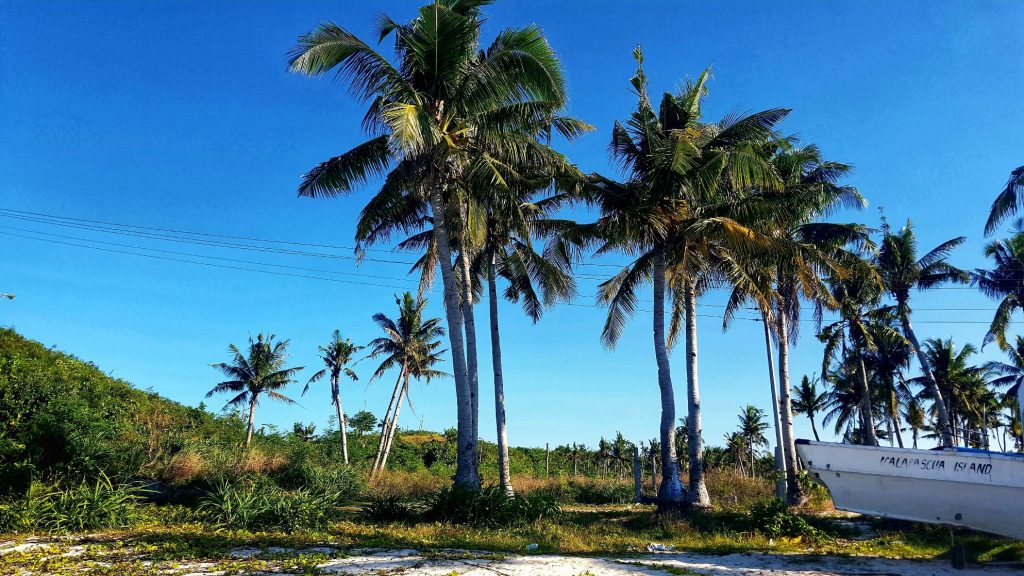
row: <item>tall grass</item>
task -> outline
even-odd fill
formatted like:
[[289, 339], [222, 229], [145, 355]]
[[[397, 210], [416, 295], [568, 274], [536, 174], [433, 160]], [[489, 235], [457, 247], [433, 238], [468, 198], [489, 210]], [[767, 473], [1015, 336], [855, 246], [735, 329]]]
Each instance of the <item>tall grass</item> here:
[[58, 533], [77, 531], [130, 527], [136, 525], [146, 518], [146, 510], [141, 504], [142, 497], [137, 488], [131, 485], [114, 483], [104, 474], [91, 483], [86, 482], [64, 489], [51, 485], [34, 483], [24, 498], [0, 506], [0, 532], [19, 532], [40, 531]]

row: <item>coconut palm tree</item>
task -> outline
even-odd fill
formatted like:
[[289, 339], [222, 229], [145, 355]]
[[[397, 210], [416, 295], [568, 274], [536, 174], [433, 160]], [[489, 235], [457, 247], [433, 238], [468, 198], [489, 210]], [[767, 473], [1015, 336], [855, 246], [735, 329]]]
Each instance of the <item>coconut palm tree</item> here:
[[866, 228], [860, 225], [823, 222], [819, 220], [840, 208], [862, 208], [865, 202], [857, 190], [839, 182], [852, 170], [848, 165], [823, 159], [820, 150], [814, 145], [800, 146], [796, 138], [776, 138], [762, 147], [761, 151], [779, 177], [782, 186], [757, 191], [759, 199], [769, 207], [768, 216], [755, 224], [767, 234], [790, 247], [769, 253], [766, 258], [747, 263], [747, 276], [753, 279], [744, 291], [734, 287], [726, 312], [726, 320], [750, 300], [759, 301], [749, 290], [759, 291], [761, 303], [757, 305], [766, 328], [765, 337], [773, 381], [775, 368], [771, 353], [772, 340], [778, 347], [778, 433], [785, 463], [778, 467], [785, 470], [787, 500], [795, 505], [804, 499], [798, 480], [789, 367], [790, 346], [796, 344], [799, 335], [801, 300], [809, 301], [819, 308], [834, 308], [834, 304], [822, 278], [844, 272], [845, 266], [858, 264], [857, 258], [846, 247], [860, 249], [870, 245]]
[[[960, 440], [969, 441], [972, 428], [970, 424], [971, 417], [977, 414], [976, 406], [979, 392], [987, 389], [985, 368], [971, 364], [971, 359], [979, 350], [969, 343], [957, 349], [952, 337], [948, 339], [929, 339], [924, 342], [925, 355], [942, 396], [953, 429], [954, 443]], [[917, 396], [932, 402], [931, 409], [933, 413], [938, 414], [937, 399], [933, 397], [926, 377], [921, 376], [909, 380], [909, 382], [924, 387]]]
[[446, 351], [438, 349], [443, 345], [439, 339], [444, 336], [444, 329], [437, 318], [427, 319], [422, 316], [428, 300], [413, 297], [411, 293], [407, 292], [395, 299], [399, 312], [398, 319], [392, 319], [381, 313], [374, 314], [373, 320], [386, 335], [371, 341], [368, 346], [371, 350], [369, 358], [384, 358], [371, 378], [371, 382], [380, 378], [388, 371], [396, 367], [399, 371], [392, 397], [382, 423], [382, 429], [377, 453], [372, 470], [373, 474], [385, 468], [397, 428], [400, 409], [409, 392], [409, 379], [429, 381], [448, 374], [432, 368], [442, 361], [441, 355]]
[[648, 95], [641, 49], [633, 51], [638, 67], [630, 83], [639, 103], [626, 124], [616, 123], [612, 129], [611, 155], [627, 175], [625, 183], [594, 175], [583, 197], [598, 208], [601, 216], [595, 223], [573, 227], [568, 240], [588, 247], [596, 244], [596, 253], [622, 252], [634, 258], [633, 262], [600, 286], [598, 299], [610, 307], [601, 337], [605, 346], [614, 346], [635, 309], [637, 288], [650, 281], [654, 295], [653, 328], [661, 406], [660, 444], [663, 480], [658, 493], [660, 507], [680, 506], [684, 498], [675, 448], [675, 402], [668, 354], [669, 336], [665, 328], [666, 297], [681, 298], [675, 318], [685, 318], [688, 394], [689, 504], [698, 507], [711, 506], [704, 480], [697, 372], [696, 300], [722, 273], [711, 271], [712, 253], [729, 249], [750, 251], [754, 245], [766, 250], [764, 238], [733, 218], [742, 191], [754, 183], [768, 185], [772, 173], [750, 149], [753, 143], [766, 140], [787, 111], [775, 109], [716, 124], [702, 124], [701, 108], [710, 71], [705, 70], [694, 82], [687, 83], [679, 94], [664, 93], [656, 110]]
[[[486, 239], [475, 259], [474, 270], [486, 277], [489, 312], [497, 437], [499, 484], [508, 496], [514, 495], [511, 478], [505, 404], [503, 364], [499, 325], [497, 280], [502, 277], [508, 284], [502, 295], [508, 300], [521, 303], [526, 314], [536, 323], [542, 315], [545, 308], [561, 300], [570, 300], [576, 296], [576, 285], [570, 273], [570, 261], [550, 252], [542, 254], [535, 249], [533, 238], [544, 232], [551, 223], [546, 220], [546, 213], [557, 206], [557, 202], [546, 200], [531, 202], [525, 199], [515, 203], [486, 202], [487, 219]], [[490, 200], [503, 200], [492, 196]]]
[[228, 349], [233, 359], [227, 363], [213, 363], [212, 367], [222, 372], [229, 380], [219, 383], [205, 395], [209, 398], [216, 394], [228, 392], [237, 394], [225, 404], [234, 408], [248, 404], [248, 414], [246, 436], [243, 446], [247, 448], [250, 444], [253, 436], [255, 411], [261, 397], [266, 396], [272, 399], [291, 404], [296, 402], [279, 391], [294, 381], [294, 376], [304, 367], [286, 367], [288, 340], [274, 342], [275, 336], [259, 333], [255, 341], [250, 335], [247, 353], [243, 354], [237, 346], [230, 344]]
[[1019, 416], [1022, 412], [1021, 398], [1022, 382], [1024, 382], [1024, 338], [1018, 335], [1012, 347], [1008, 347], [1006, 351], [1008, 358], [1008, 362], [992, 361], [987, 362], [984, 366], [985, 371], [995, 377], [990, 382], [993, 386], [1000, 387], [1009, 386], [1004, 395], [1005, 402], [1011, 410], [1010, 427], [1015, 437], [1015, 441], [1019, 446], [1024, 444], [1024, 438], [1017, 431], [1013, 430], [1013, 423], [1015, 416], [1019, 422]]
[[765, 420], [765, 411], [749, 404], [742, 408], [738, 417], [739, 421], [739, 428], [738, 433], [743, 439], [744, 443], [748, 449], [751, 475], [754, 476], [755, 464], [755, 453], [758, 447], [764, 447], [769, 445], [768, 441], [764, 433], [770, 426]]
[[924, 364], [925, 357], [910, 321], [911, 309], [909, 305], [910, 292], [914, 289], [925, 290], [950, 282], [965, 283], [971, 279], [966, 272], [948, 264], [947, 258], [950, 251], [964, 242], [966, 237], [959, 237], [943, 242], [921, 257], [917, 257], [917, 240], [909, 220], [904, 227], [894, 232], [887, 223], [883, 223], [883, 239], [876, 258], [876, 265], [887, 292], [896, 300], [896, 310], [904, 336], [911, 344], [921, 366], [922, 371], [931, 388], [931, 396], [937, 399], [938, 426], [942, 434], [943, 445], [952, 445], [952, 432], [948, 415], [944, 411], [941, 395], [928, 366]]
[[816, 385], [818, 380], [816, 376], [809, 377], [804, 374], [798, 387], [794, 388], [792, 395], [793, 400], [792, 404], [793, 408], [793, 413], [797, 415], [802, 414], [806, 415], [810, 421], [813, 433], [816, 441], [821, 441], [815, 423], [815, 415], [824, 412], [828, 404], [828, 395], [827, 391], [818, 393]]
[[999, 194], [991, 207], [990, 214], [985, 227], [985, 236], [993, 233], [1000, 223], [1017, 212], [1020, 199], [1024, 194], [1024, 165], [1012, 171], [1005, 187]]
[[[329, 197], [353, 193], [371, 177], [382, 177], [381, 187], [362, 212], [356, 233], [360, 245], [386, 241], [393, 233], [416, 231], [428, 217], [434, 230], [433, 243], [441, 275], [457, 398], [458, 441], [455, 483], [471, 489], [479, 489], [478, 458], [478, 377], [474, 321], [468, 273], [470, 248], [467, 227], [461, 225], [472, 211], [467, 194], [473, 181], [488, 178], [499, 188], [514, 175], [509, 156], [565, 160], [535, 138], [538, 127], [546, 122], [557, 131], [576, 130], [577, 125], [548, 121], [565, 103], [565, 88], [560, 62], [538, 26], [503, 30], [485, 50], [479, 44], [482, 0], [437, 0], [420, 8], [415, 19], [402, 24], [382, 15], [375, 35], [379, 40], [394, 37], [394, 63], [336, 23], [324, 23], [301, 38], [289, 56], [290, 69], [314, 77], [334, 70], [369, 107], [363, 123], [371, 139], [319, 165], [305, 175], [298, 191], [301, 196]], [[459, 244], [467, 248], [456, 255]]]
[[971, 280], [985, 296], [1000, 300], [988, 332], [983, 341], [983, 346], [994, 340], [1002, 350], [1007, 350], [1010, 346], [1006, 338], [1006, 331], [1014, 311], [1018, 309], [1024, 310], [1024, 221], [1018, 220], [1015, 225], [1010, 238], [994, 241], [986, 245], [984, 252], [985, 256], [993, 260], [993, 268], [989, 270], [976, 269], [971, 275]]
[[345, 465], [349, 463], [347, 440], [347, 424], [342, 405], [340, 390], [340, 384], [341, 376], [344, 375], [353, 381], [358, 381], [358, 376], [348, 365], [352, 360], [353, 355], [364, 347], [353, 344], [349, 339], [342, 339], [340, 331], [336, 330], [332, 333], [331, 340], [327, 345], [319, 347], [320, 357], [326, 366], [311, 377], [304, 388], [302, 394], [305, 395], [311, 385], [324, 377], [328, 375], [331, 388], [331, 401], [335, 408], [339, 423], [343, 461]]
[[873, 410], [874, 402], [867, 369], [864, 360], [867, 353], [877, 348], [873, 336], [878, 330], [887, 333], [893, 330], [881, 324], [871, 325], [884, 312], [877, 310], [882, 294], [881, 281], [866, 263], [852, 273], [828, 280], [833, 300], [839, 304], [839, 319], [821, 329], [817, 337], [825, 344], [822, 368], [824, 373], [828, 373], [830, 364], [836, 359], [837, 353], [842, 352], [842, 363], [852, 359], [852, 368], [856, 373], [855, 379], [860, 400], [859, 415], [861, 422], [858, 438], [868, 445], [877, 445], [877, 440]]
[[900, 406], [912, 395], [904, 378], [904, 372], [910, 367], [911, 345], [895, 328], [895, 318], [880, 311], [880, 317], [867, 324], [874, 346], [865, 353], [864, 360], [873, 394], [879, 395], [884, 413], [887, 435], [891, 444], [894, 437], [900, 448], [904, 447], [901, 431], [900, 416]]
[[925, 411], [917, 399], [912, 396], [904, 406], [903, 416], [912, 432], [912, 447], [917, 450], [920, 431], [928, 429]]

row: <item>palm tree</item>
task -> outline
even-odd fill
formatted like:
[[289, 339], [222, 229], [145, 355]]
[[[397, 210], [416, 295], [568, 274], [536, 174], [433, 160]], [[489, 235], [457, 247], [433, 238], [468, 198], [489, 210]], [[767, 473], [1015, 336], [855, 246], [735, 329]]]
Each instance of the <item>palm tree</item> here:
[[857, 438], [869, 445], [877, 445], [873, 414], [873, 397], [865, 361], [866, 354], [877, 348], [873, 336], [876, 331], [891, 332], [891, 328], [871, 325], [881, 312], [876, 309], [881, 300], [882, 288], [879, 279], [866, 264], [845, 277], [829, 279], [833, 301], [839, 304], [839, 319], [820, 330], [818, 337], [825, 345], [822, 368], [823, 373], [827, 373], [838, 352], [842, 351], [842, 362], [852, 361], [852, 370], [856, 373], [855, 380], [860, 400], [859, 415], [861, 425]]
[[1013, 346], [1007, 348], [1008, 362], [990, 361], [984, 365], [984, 370], [995, 377], [989, 382], [996, 387], [1009, 386], [1004, 395], [1005, 400], [1011, 410], [1011, 429], [1014, 433], [1015, 442], [1024, 447], [1024, 436], [1019, 435], [1016, 431], [1012, 430], [1014, 417], [1018, 418], [1023, 409], [1021, 399], [1022, 382], [1024, 382], [1024, 338], [1017, 335]]
[[[458, 441], [455, 483], [471, 489], [479, 489], [478, 458], [478, 376], [472, 298], [468, 271], [471, 245], [464, 222], [471, 211], [467, 195], [473, 181], [488, 179], [500, 188], [514, 176], [510, 156], [564, 160], [534, 137], [545, 122], [559, 131], [574, 131], [578, 125], [548, 121], [566, 102], [561, 63], [537, 26], [502, 31], [486, 50], [479, 47], [482, 0], [437, 0], [419, 9], [417, 17], [404, 25], [382, 15], [376, 38], [395, 37], [395, 64], [345, 29], [326, 22], [301, 38], [288, 57], [291, 70], [315, 77], [334, 70], [369, 107], [363, 123], [372, 138], [349, 151], [323, 162], [305, 175], [298, 194], [313, 197], [351, 194], [372, 176], [383, 176], [381, 188], [362, 211], [356, 237], [361, 245], [387, 240], [395, 231], [417, 231], [428, 217], [433, 228], [433, 245], [441, 274], [457, 399]], [[455, 247], [464, 246], [454, 262]]]
[[920, 258], [917, 257], [917, 241], [909, 220], [901, 230], [893, 232], [887, 223], [883, 223], [883, 240], [876, 259], [876, 265], [885, 285], [886, 290], [896, 301], [896, 311], [901, 324], [904, 337], [910, 342], [921, 366], [921, 370], [931, 388], [931, 396], [937, 399], [938, 414], [938, 424], [942, 434], [943, 445], [951, 446], [953, 440], [949, 417], [944, 411], [942, 399], [929, 367], [924, 363], [925, 357], [910, 321], [909, 295], [912, 289], [926, 290], [947, 282], [965, 283], [970, 280], [967, 273], [949, 264], [946, 259], [950, 251], [964, 242], [966, 237], [959, 237], [943, 242]]
[[794, 414], [803, 414], [807, 416], [810, 421], [813, 433], [816, 441], [821, 441], [815, 423], [815, 415], [824, 412], [827, 407], [828, 399], [828, 393], [824, 392], [818, 393], [816, 386], [818, 380], [816, 376], [810, 378], [804, 375], [798, 387], [794, 388], [792, 395], [793, 399], [792, 405]]
[[[971, 364], [970, 360], [978, 351], [972, 344], [966, 344], [958, 350], [952, 338], [948, 339], [927, 339], [924, 344], [925, 355], [937, 384], [953, 429], [954, 443], [958, 440], [958, 427], [963, 441], [968, 442], [972, 428], [971, 417], [977, 415], [976, 402], [979, 390], [986, 390], [985, 369]], [[924, 387], [919, 394], [920, 398], [930, 400], [932, 411], [938, 413], [938, 400], [934, 397], [925, 377], [921, 376], [908, 381]]]
[[657, 111], [649, 99], [642, 52], [638, 47], [633, 53], [638, 65], [630, 84], [638, 98], [638, 106], [625, 125], [616, 122], [612, 131], [611, 154], [628, 175], [623, 183], [595, 175], [583, 198], [600, 208], [599, 221], [571, 229], [571, 240], [587, 246], [597, 244], [597, 254], [619, 251], [635, 258], [631, 264], [600, 286], [599, 300], [610, 307], [601, 338], [606, 347], [615, 345], [628, 318], [634, 314], [638, 286], [650, 281], [654, 292], [653, 328], [661, 406], [660, 439], [663, 480], [658, 495], [660, 507], [680, 506], [684, 497], [675, 447], [675, 401], [668, 355], [669, 335], [665, 331], [666, 292], [677, 301], [673, 324], [678, 331], [679, 318], [685, 318], [688, 394], [689, 504], [706, 509], [711, 504], [704, 481], [699, 391], [697, 376], [696, 299], [712, 284], [710, 266], [715, 252], [733, 249], [749, 251], [764, 238], [735, 220], [729, 210], [740, 199], [740, 191], [753, 183], [768, 183], [770, 172], [749, 149], [751, 144], [769, 138], [773, 126], [787, 114], [787, 110], [771, 110], [713, 125], [701, 123], [701, 103], [706, 92], [707, 70], [676, 94], [664, 93]]
[[918, 449], [918, 442], [920, 431], [927, 430], [926, 414], [924, 410], [917, 399], [912, 397], [906, 404], [903, 412], [903, 416], [912, 432], [912, 448]]
[[304, 388], [302, 394], [305, 395], [311, 385], [328, 374], [331, 388], [331, 401], [336, 409], [336, 413], [339, 423], [343, 460], [345, 464], [349, 463], [347, 440], [347, 424], [342, 405], [340, 390], [340, 379], [343, 374], [354, 381], [358, 381], [358, 376], [348, 365], [355, 353], [364, 347], [353, 344], [349, 339], [342, 339], [340, 331], [336, 330], [332, 333], [331, 341], [327, 345], [319, 347], [320, 357], [326, 366], [311, 377]]
[[851, 170], [848, 165], [823, 159], [819, 149], [813, 145], [800, 146], [795, 137], [775, 139], [761, 147], [761, 154], [767, 158], [781, 182], [780, 188], [758, 190], [758, 197], [768, 208], [768, 217], [760, 219], [755, 225], [785, 246], [761, 259], [745, 263], [749, 280], [744, 287], [734, 287], [726, 312], [726, 321], [750, 299], [757, 303], [764, 325], [774, 395], [774, 363], [771, 355], [772, 335], [778, 347], [778, 434], [785, 464], [777, 467], [785, 471], [787, 501], [796, 504], [804, 499], [798, 480], [789, 366], [789, 347], [796, 344], [799, 335], [801, 299], [807, 300], [819, 307], [836, 307], [821, 277], [844, 272], [847, 263], [856, 263], [856, 257], [844, 249], [848, 244], [858, 249], [869, 244], [866, 230], [862, 225], [819, 222], [837, 208], [863, 208], [865, 201], [856, 189], [839, 183]]
[[1024, 165], [1012, 171], [1005, 188], [999, 194], [993, 204], [985, 228], [985, 236], [990, 235], [999, 225], [1006, 218], [1015, 214], [1018, 209], [1019, 198], [1024, 195]]
[[912, 395], [904, 379], [904, 372], [910, 365], [911, 346], [907, 339], [897, 332], [894, 325], [896, 319], [887, 314], [880, 313], [880, 317], [867, 324], [874, 346], [865, 353], [864, 360], [873, 394], [877, 393], [881, 398], [885, 416], [887, 435], [891, 444], [894, 436], [900, 448], [904, 447], [901, 431], [900, 418], [900, 405]]
[[438, 318], [428, 319], [422, 317], [428, 300], [413, 297], [408, 291], [395, 299], [400, 315], [395, 321], [382, 313], [374, 314], [373, 320], [386, 334], [369, 342], [370, 358], [384, 357], [371, 378], [371, 382], [381, 377], [391, 368], [398, 368], [399, 372], [391, 400], [382, 422], [382, 429], [377, 454], [371, 471], [375, 473], [385, 468], [397, 427], [400, 408], [408, 393], [410, 379], [429, 381], [434, 378], [448, 375], [432, 367], [442, 361], [441, 356], [445, 351], [439, 349], [442, 345], [439, 339], [445, 334]]
[[1024, 310], [1024, 221], [1018, 220], [1015, 225], [1010, 238], [994, 241], [986, 245], [984, 252], [985, 256], [993, 260], [994, 266], [991, 270], [976, 269], [971, 275], [971, 280], [983, 294], [991, 298], [1000, 300], [989, 330], [983, 341], [983, 346], [994, 340], [1004, 351], [1010, 347], [1006, 339], [1006, 331], [1014, 311], [1018, 309]]
[[751, 475], [754, 476], [754, 468], [755, 452], [758, 447], [768, 446], [768, 441], [764, 433], [770, 426], [765, 420], [765, 412], [761, 409], [749, 404], [742, 408], [738, 417], [739, 421], [739, 428], [738, 432], [743, 439], [746, 446], [749, 452], [749, 458]]
[[230, 344], [228, 349], [233, 358], [229, 363], [215, 363], [210, 365], [221, 372], [230, 379], [219, 383], [206, 394], [207, 399], [218, 393], [230, 392], [237, 394], [225, 405], [236, 407], [248, 404], [248, 415], [246, 437], [243, 446], [248, 447], [253, 437], [255, 411], [261, 396], [265, 395], [269, 398], [291, 404], [296, 403], [279, 391], [292, 382], [294, 375], [303, 369], [302, 367], [286, 367], [288, 340], [274, 342], [275, 336], [258, 333], [256, 341], [250, 336], [247, 354], [243, 354], [235, 344]]
[[[570, 274], [570, 261], [553, 253], [540, 254], [535, 249], [532, 238], [552, 224], [545, 219], [545, 213], [558, 206], [556, 202], [531, 202], [525, 199], [510, 205], [500, 202], [487, 202], [486, 241], [477, 254], [474, 268], [486, 277], [488, 296], [497, 437], [499, 484], [508, 496], [513, 496], [505, 407], [504, 379], [499, 325], [497, 279], [502, 278], [509, 283], [502, 296], [513, 302], [521, 302], [524, 310], [534, 323], [538, 322], [545, 308], [560, 300], [571, 300], [576, 294], [575, 282]], [[533, 192], [527, 188], [527, 196]]]

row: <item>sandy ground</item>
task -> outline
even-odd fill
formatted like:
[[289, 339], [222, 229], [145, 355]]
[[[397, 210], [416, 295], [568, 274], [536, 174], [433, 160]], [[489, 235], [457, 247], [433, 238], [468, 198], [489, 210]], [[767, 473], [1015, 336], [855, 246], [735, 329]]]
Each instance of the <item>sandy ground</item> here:
[[[270, 548], [239, 548], [230, 553], [231, 559], [272, 558], [314, 552], [329, 557], [317, 566], [323, 573], [343, 575], [517, 576], [618, 576], [632, 574], [658, 575], [755, 576], [927, 576], [948, 574], [962, 576], [1007, 576], [1024, 574], [1023, 566], [986, 566], [955, 570], [948, 562], [897, 560], [862, 557], [748, 554], [713, 556], [673, 552], [661, 552], [626, 558], [570, 556], [537, 554], [511, 555], [453, 550], [425, 553], [414, 550], [387, 550], [361, 549], [344, 551], [329, 547], [296, 550], [274, 547]], [[78, 556], [86, 550], [82, 545], [61, 546], [54, 540], [0, 543], [0, 556], [13, 552], [44, 548], [55, 556]], [[169, 576], [212, 576], [224, 573], [217, 559], [208, 561], [177, 563], [165, 570], [155, 564], [151, 567]], [[263, 570], [252, 575], [271, 576], [286, 574]]]
[[626, 559], [543, 555], [508, 556], [488, 559], [485, 555], [461, 558], [454, 554], [448, 559], [444, 555], [425, 557], [413, 550], [398, 551], [366, 551], [320, 565], [325, 572], [343, 574], [359, 574], [448, 575], [454, 572], [462, 576], [617, 576], [631, 574], [646, 574], [663, 576], [667, 574], [736, 575], [753, 576], [762, 575], [785, 576], [852, 576], [887, 575], [925, 576], [943, 574], [1000, 576], [1021, 574], [1021, 567], [1005, 568], [990, 567], [955, 570], [947, 563], [906, 561], [865, 558], [739, 554], [723, 556], [701, 556], [682, 553], [661, 553]]

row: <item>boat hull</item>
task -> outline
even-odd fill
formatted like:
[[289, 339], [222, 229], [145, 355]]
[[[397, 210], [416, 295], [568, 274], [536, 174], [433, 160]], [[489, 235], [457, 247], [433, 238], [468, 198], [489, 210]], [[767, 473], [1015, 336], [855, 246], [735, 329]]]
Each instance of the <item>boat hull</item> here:
[[960, 449], [920, 450], [800, 441], [797, 450], [804, 468], [816, 479], [828, 487], [836, 508], [870, 515], [922, 522], [960, 526], [1024, 540], [1024, 457], [985, 451]]

